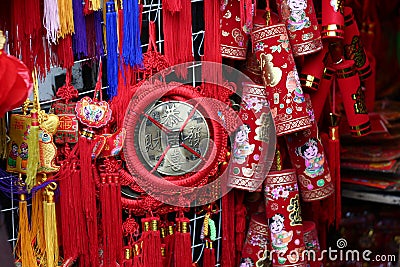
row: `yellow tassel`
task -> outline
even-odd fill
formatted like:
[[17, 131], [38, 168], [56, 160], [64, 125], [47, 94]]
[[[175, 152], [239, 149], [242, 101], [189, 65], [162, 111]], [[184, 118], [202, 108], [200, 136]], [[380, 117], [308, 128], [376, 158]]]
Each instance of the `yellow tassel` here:
[[59, 17], [60, 21], [60, 27], [59, 34], [63, 39], [66, 35], [74, 33], [73, 9], [72, 4], [72, 0], [58, 0]]
[[101, 1], [99, 0], [93, 0], [91, 1], [92, 5], [92, 10], [95, 11], [100, 10], [101, 8]]
[[32, 110], [31, 115], [31, 126], [29, 131], [28, 142], [28, 153], [29, 153], [27, 165], [26, 181], [25, 181], [28, 192], [36, 185], [36, 178], [39, 161], [40, 160], [39, 156], [39, 129], [38, 114], [36, 110]]
[[22, 266], [33, 267], [37, 267], [37, 261], [34, 255], [34, 252], [32, 246], [32, 236], [29, 227], [28, 217], [27, 204], [25, 197], [22, 193], [20, 196], [19, 209], [19, 229], [16, 253], [18, 259], [22, 262]]
[[28, 157], [26, 177], [25, 183], [29, 194], [31, 190], [36, 184], [36, 179], [38, 167], [40, 161], [39, 148], [39, 108], [40, 110], [39, 101], [39, 96], [38, 98], [39, 91], [38, 87], [37, 72], [35, 68], [32, 73], [33, 85], [33, 92], [34, 96], [33, 107], [30, 113], [31, 121], [31, 125], [29, 131], [28, 142]]
[[54, 197], [54, 191], [56, 187], [56, 183], [51, 183], [46, 189], [47, 200], [44, 205], [44, 226], [46, 245], [47, 267], [54, 267], [58, 266], [59, 254], [58, 241], [57, 228], [56, 213]]
[[42, 194], [42, 190], [35, 193], [32, 199], [31, 231], [33, 236], [35, 240], [36, 256], [42, 262], [45, 255], [46, 246], [44, 232], [44, 217], [43, 202], [44, 200]]

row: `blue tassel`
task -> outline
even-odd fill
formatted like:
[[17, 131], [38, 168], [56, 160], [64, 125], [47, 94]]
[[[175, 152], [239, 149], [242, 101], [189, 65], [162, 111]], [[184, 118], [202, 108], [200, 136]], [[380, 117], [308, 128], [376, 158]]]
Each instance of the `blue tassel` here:
[[131, 66], [141, 67], [143, 61], [140, 34], [139, 9], [138, 0], [123, 0], [123, 9], [124, 25], [123, 31], [124, 33], [122, 50], [124, 61]]
[[115, 5], [113, 1], [106, 2], [106, 28], [107, 50], [107, 77], [108, 85], [107, 94], [110, 100], [117, 95], [118, 81], [118, 48], [117, 25], [117, 14], [115, 11]]

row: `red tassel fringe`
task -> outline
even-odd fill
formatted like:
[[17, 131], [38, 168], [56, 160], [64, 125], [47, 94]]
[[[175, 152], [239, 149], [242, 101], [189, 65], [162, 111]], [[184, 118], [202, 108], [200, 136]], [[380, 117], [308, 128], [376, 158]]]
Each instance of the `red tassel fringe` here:
[[176, 230], [174, 242], [174, 267], [192, 267], [191, 242], [191, 236], [189, 230], [189, 219], [182, 217], [176, 219], [177, 230]]
[[142, 244], [143, 265], [147, 267], [157, 267], [162, 266], [161, 247], [161, 239], [160, 232], [158, 229], [159, 223], [159, 219], [155, 217], [149, 217], [147, 218], [143, 218], [142, 221], [143, 228], [142, 233], [142, 238], [143, 246]]
[[235, 214], [231, 211], [235, 210], [235, 205], [234, 192], [232, 189], [229, 193], [222, 197], [222, 212], [221, 210], [222, 216], [222, 245], [221, 262], [221, 266], [236, 266], [236, 259], [235, 236]]
[[[193, 60], [192, 49], [192, 24], [191, 1], [182, 1], [182, 7], [180, 11], [172, 13], [169, 11], [163, 8], [163, 19], [164, 41], [164, 54], [168, 61], [173, 65], [189, 62]], [[187, 68], [181, 67], [183, 68], [175, 68], [176, 73], [180, 77], [187, 77]]]

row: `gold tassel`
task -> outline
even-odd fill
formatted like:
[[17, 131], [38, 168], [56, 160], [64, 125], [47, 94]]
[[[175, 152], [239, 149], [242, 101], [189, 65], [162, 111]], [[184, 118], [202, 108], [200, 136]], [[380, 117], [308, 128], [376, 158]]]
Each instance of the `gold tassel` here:
[[44, 229], [45, 233], [46, 249], [47, 267], [54, 267], [58, 266], [59, 254], [58, 241], [57, 228], [56, 213], [54, 197], [54, 191], [57, 186], [55, 183], [50, 183], [45, 190], [45, 194], [46, 200], [44, 203]]
[[60, 26], [59, 34], [63, 39], [66, 35], [74, 33], [74, 27], [73, 12], [72, 1], [70, 0], [58, 0], [58, 10], [59, 12]]
[[[37, 267], [37, 263], [32, 246], [32, 237], [31, 232], [29, 228], [28, 214], [26, 197], [25, 194], [21, 194], [19, 204], [19, 229], [17, 242], [15, 250], [16, 250], [16, 257], [22, 262], [22, 266]], [[20, 177], [21, 180], [21, 174]], [[22, 183], [19, 184], [22, 185]]]
[[44, 234], [44, 222], [43, 199], [42, 190], [39, 190], [33, 195], [32, 200], [31, 230], [33, 237], [35, 240], [35, 245], [36, 257], [42, 262], [44, 258], [45, 254], [46, 246]]
[[91, 1], [92, 5], [92, 10], [95, 11], [100, 10], [101, 8], [101, 1], [99, 0], [93, 0]]
[[34, 100], [33, 107], [30, 113], [31, 119], [31, 126], [29, 130], [28, 143], [28, 153], [29, 153], [27, 165], [27, 176], [25, 182], [29, 194], [31, 190], [36, 184], [36, 180], [38, 165], [40, 160], [39, 149], [39, 114], [38, 116], [39, 110], [38, 87], [37, 72], [35, 68], [32, 73], [33, 83], [33, 88]]

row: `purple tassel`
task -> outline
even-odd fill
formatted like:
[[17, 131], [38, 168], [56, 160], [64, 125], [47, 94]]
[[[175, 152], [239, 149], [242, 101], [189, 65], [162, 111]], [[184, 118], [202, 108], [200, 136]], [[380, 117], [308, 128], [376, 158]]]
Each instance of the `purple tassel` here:
[[141, 67], [143, 61], [140, 34], [139, 9], [138, 0], [123, 0], [123, 10], [124, 24], [123, 33], [124, 31], [123, 39], [123, 43], [122, 52], [125, 62], [131, 66]]
[[87, 47], [86, 24], [86, 23], [83, 11], [83, 5], [82, 0], [73, 0], [73, 8], [74, 24], [75, 32], [73, 36], [73, 46], [74, 54], [78, 57], [76, 58], [80, 59], [84, 57], [87, 57], [88, 53]]
[[94, 14], [94, 24], [96, 40], [96, 57], [98, 58], [104, 54], [103, 30], [102, 29], [103, 18], [102, 11], [95, 11]]
[[115, 11], [115, 6], [114, 2], [110, 1], [106, 3], [106, 27], [107, 49], [107, 79], [108, 83], [107, 94], [110, 100], [117, 95], [118, 81], [118, 49], [117, 26], [117, 15]]

